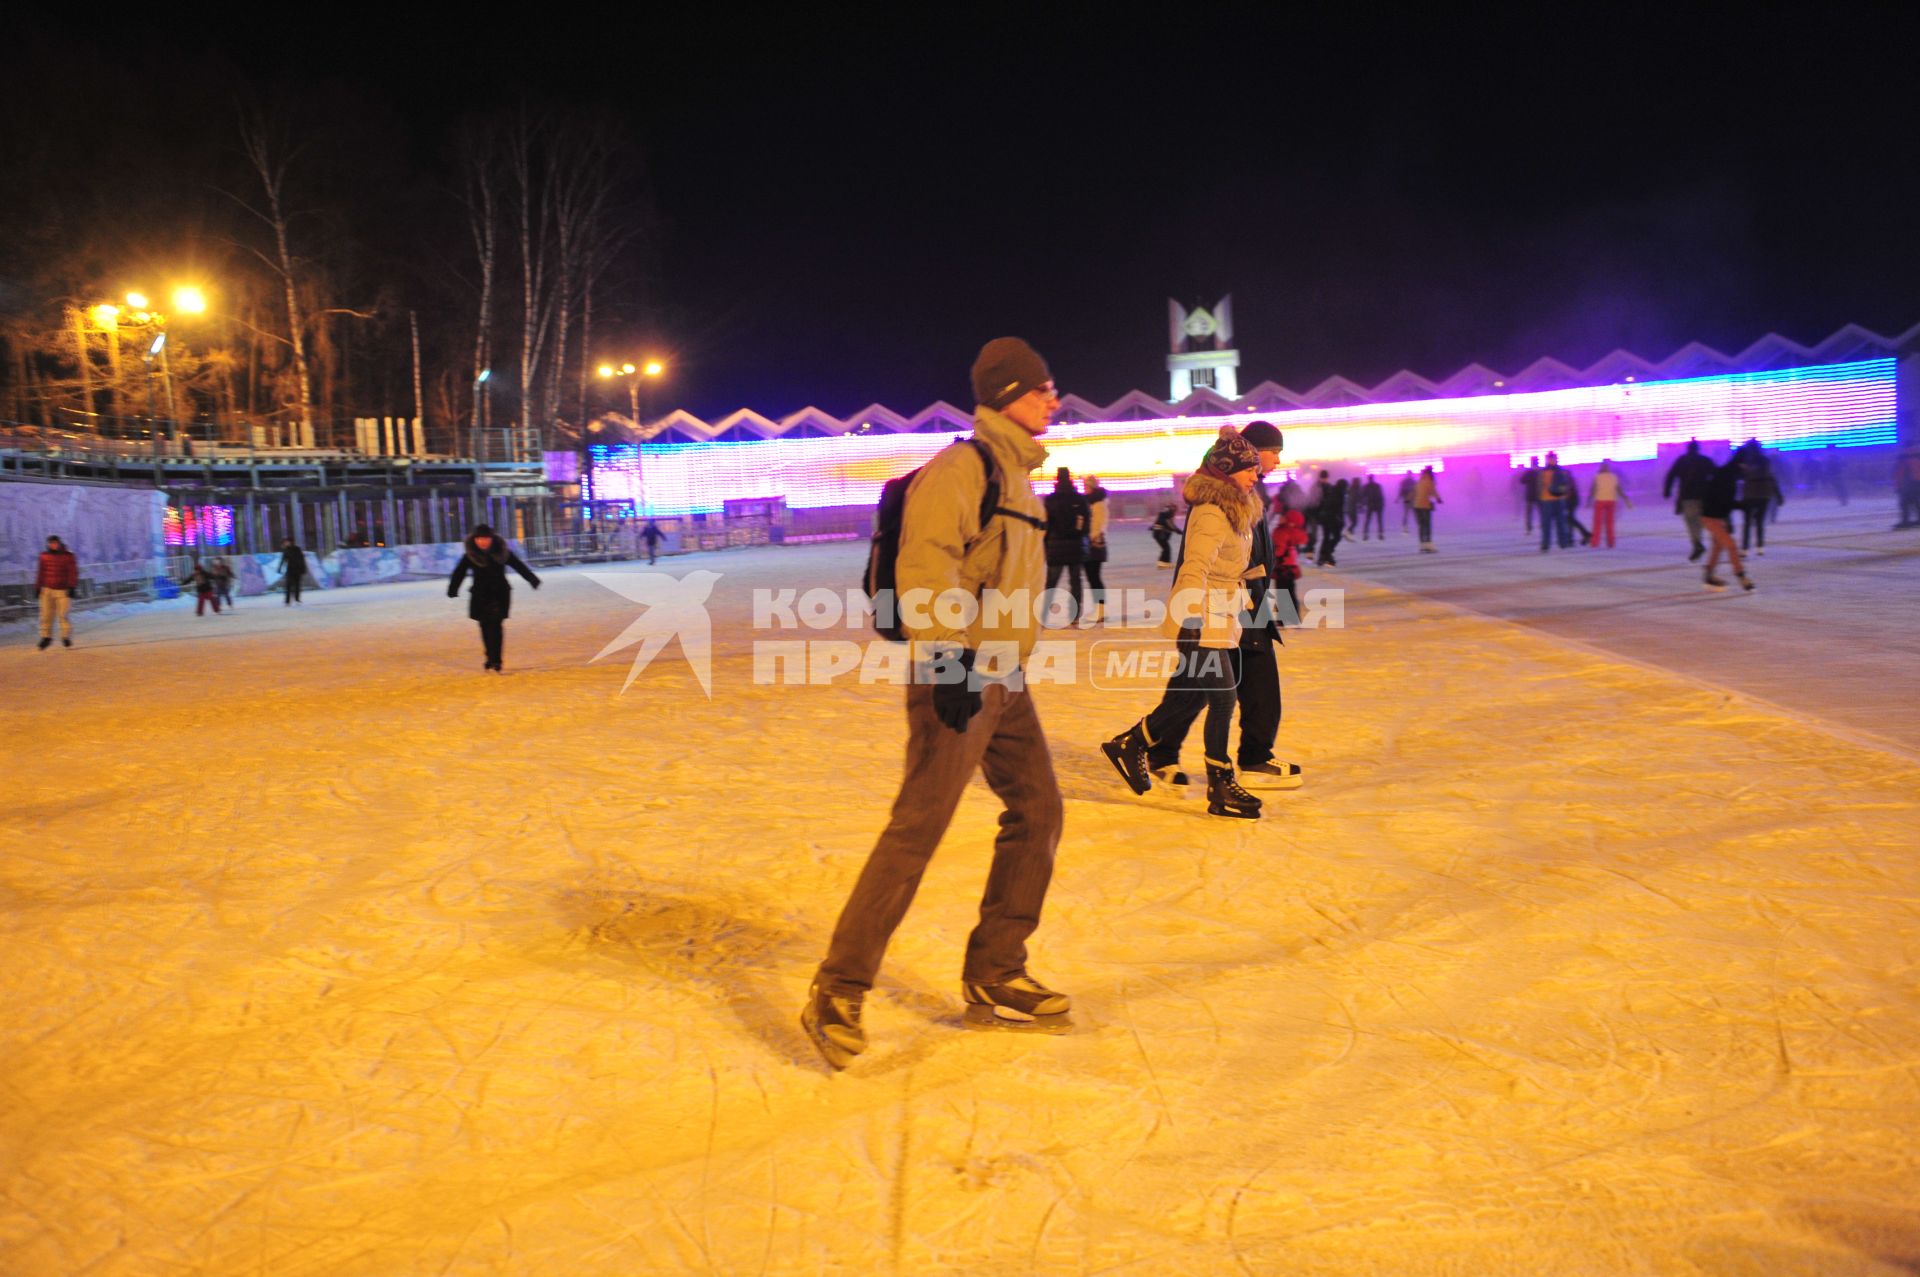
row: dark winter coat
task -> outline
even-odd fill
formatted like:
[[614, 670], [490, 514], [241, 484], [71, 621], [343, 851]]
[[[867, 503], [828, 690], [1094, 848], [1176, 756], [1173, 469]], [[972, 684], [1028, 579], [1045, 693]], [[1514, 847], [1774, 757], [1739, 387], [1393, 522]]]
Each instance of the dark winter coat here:
[[1369, 479], [1362, 491], [1362, 505], [1364, 510], [1376, 513], [1383, 513], [1385, 505], [1385, 496], [1383, 487], [1377, 480]]
[[35, 584], [36, 589], [64, 589], [70, 591], [76, 588], [78, 583], [77, 560], [71, 552], [63, 546], [57, 550], [43, 552], [39, 555]]
[[1317, 520], [1324, 529], [1344, 529], [1350, 481], [1342, 479], [1323, 490], [1321, 499], [1314, 511]]
[[474, 579], [469, 596], [469, 617], [475, 620], [506, 620], [510, 614], [511, 588], [506, 574], [509, 567], [520, 574], [536, 590], [541, 581], [509, 548], [504, 538], [494, 535], [490, 546], [485, 550], [480, 549], [471, 536], [465, 541], [465, 552], [451, 574], [448, 590], [448, 597], [457, 597], [461, 584], [470, 571]]
[[1728, 520], [1738, 502], [1738, 490], [1743, 466], [1730, 459], [1726, 464], [1715, 468], [1706, 480], [1701, 497], [1701, 517]]
[[278, 566], [282, 574], [296, 581], [303, 580], [307, 573], [305, 553], [301, 547], [294, 545], [283, 548]]
[[1277, 618], [1265, 616], [1263, 624], [1254, 624], [1255, 619], [1262, 619], [1262, 605], [1270, 590], [1278, 588], [1277, 575], [1278, 565], [1274, 538], [1268, 519], [1272, 503], [1263, 485], [1256, 485], [1253, 491], [1261, 501], [1261, 515], [1253, 525], [1249, 560], [1245, 580], [1251, 603], [1249, 615], [1243, 619], [1239, 645], [1247, 651], [1267, 651], [1278, 634]]
[[1688, 452], [1677, 458], [1668, 471], [1663, 486], [1663, 496], [1675, 495], [1677, 513], [1680, 501], [1703, 500], [1708, 483], [1716, 472], [1715, 463], [1702, 453]]
[[1740, 502], [1745, 503], [1767, 502], [1777, 504], [1784, 504], [1782, 492], [1771, 466], [1764, 461], [1744, 467], [1740, 492]]
[[1075, 565], [1085, 561], [1087, 535], [1091, 521], [1090, 507], [1085, 497], [1070, 486], [1053, 490], [1044, 500], [1046, 515], [1045, 555], [1048, 565]]

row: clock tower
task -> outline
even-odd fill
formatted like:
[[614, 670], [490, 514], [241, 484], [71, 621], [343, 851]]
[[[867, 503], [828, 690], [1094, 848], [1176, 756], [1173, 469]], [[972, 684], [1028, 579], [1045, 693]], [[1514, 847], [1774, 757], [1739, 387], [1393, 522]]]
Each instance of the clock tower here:
[[1200, 388], [1210, 389], [1227, 399], [1238, 399], [1237, 374], [1239, 354], [1233, 347], [1231, 295], [1225, 296], [1211, 310], [1197, 305], [1190, 310], [1169, 299], [1170, 353], [1166, 362], [1170, 375], [1170, 402], [1178, 403]]

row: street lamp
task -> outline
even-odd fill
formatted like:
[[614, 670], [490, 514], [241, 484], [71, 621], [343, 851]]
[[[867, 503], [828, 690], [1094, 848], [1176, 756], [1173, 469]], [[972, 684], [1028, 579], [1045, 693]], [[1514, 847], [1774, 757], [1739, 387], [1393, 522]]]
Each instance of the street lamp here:
[[610, 364], [599, 365], [598, 373], [604, 379], [625, 378], [629, 392], [631, 418], [634, 423], [636, 446], [636, 476], [641, 516], [645, 517], [647, 512], [644, 467], [644, 445], [646, 437], [639, 406], [639, 388], [643, 378], [650, 383], [664, 375], [666, 364], [658, 359], [647, 359], [639, 367], [629, 361], [616, 367]]
[[[103, 302], [90, 308], [88, 312], [95, 326], [112, 334], [111, 354], [117, 372], [119, 328], [123, 325], [151, 328], [156, 334], [142, 357], [147, 369], [149, 417], [154, 427], [154, 452], [160, 452], [160, 436], [153, 398], [152, 371], [155, 360], [159, 363], [169, 411], [169, 431], [175, 443], [179, 442], [180, 432], [167, 348], [167, 316], [153, 309], [148, 296], [136, 289], [125, 294], [125, 307]], [[177, 314], [200, 315], [208, 310], [207, 294], [198, 286], [182, 285], [172, 291], [172, 308]]]

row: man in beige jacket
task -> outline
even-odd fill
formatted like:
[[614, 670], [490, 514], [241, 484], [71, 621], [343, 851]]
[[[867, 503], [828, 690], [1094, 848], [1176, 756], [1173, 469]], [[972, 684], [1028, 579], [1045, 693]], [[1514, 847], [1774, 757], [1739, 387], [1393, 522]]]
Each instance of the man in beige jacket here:
[[977, 406], [974, 436], [992, 455], [998, 502], [984, 523], [980, 516], [989, 478], [977, 448], [958, 441], [926, 464], [908, 487], [896, 566], [899, 615], [914, 648], [916, 679], [906, 690], [908, 741], [904, 776], [890, 815], [841, 913], [801, 1018], [803, 1027], [831, 1066], [842, 1069], [867, 1048], [861, 1009], [886, 950], [971, 777], [979, 770], [1005, 806], [976, 926], [969, 938], [961, 976], [970, 1025], [1064, 1029], [1071, 1000], [1027, 975], [1025, 941], [1037, 927], [1062, 827], [1063, 806], [1045, 736], [1021, 669], [1037, 638], [1045, 571], [1043, 506], [1032, 490], [1031, 473], [1046, 461], [1039, 441], [1060, 405], [1045, 361], [1020, 338], [999, 338], [984, 347], [971, 372]]

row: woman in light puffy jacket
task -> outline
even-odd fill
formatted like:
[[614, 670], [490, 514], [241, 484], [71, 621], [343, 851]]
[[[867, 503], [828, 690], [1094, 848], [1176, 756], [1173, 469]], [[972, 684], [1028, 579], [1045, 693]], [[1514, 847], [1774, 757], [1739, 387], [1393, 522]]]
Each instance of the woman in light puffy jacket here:
[[1153, 741], [1181, 733], [1205, 709], [1204, 737], [1210, 814], [1246, 819], [1259, 817], [1261, 801], [1238, 784], [1228, 746], [1239, 675], [1240, 614], [1250, 605], [1243, 579], [1250, 561], [1254, 522], [1263, 516], [1262, 504], [1252, 490], [1259, 476], [1259, 455], [1250, 442], [1229, 430], [1214, 443], [1183, 491], [1190, 506], [1183, 549], [1168, 608], [1167, 627], [1182, 659], [1158, 706], [1146, 717], [1101, 747], [1135, 793], [1145, 794], [1152, 785], [1147, 756]]
[[1110, 516], [1107, 491], [1100, 484], [1097, 476], [1087, 475], [1083, 477], [1083, 493], [1089, 506], [1090, 518], [1084, 567], [1091, 606], [1082, 623], [1089, 626], [1101, 623], [1105, 618], [1106, 589], [1101, 571], [1108, 555], [1107, 533]]

